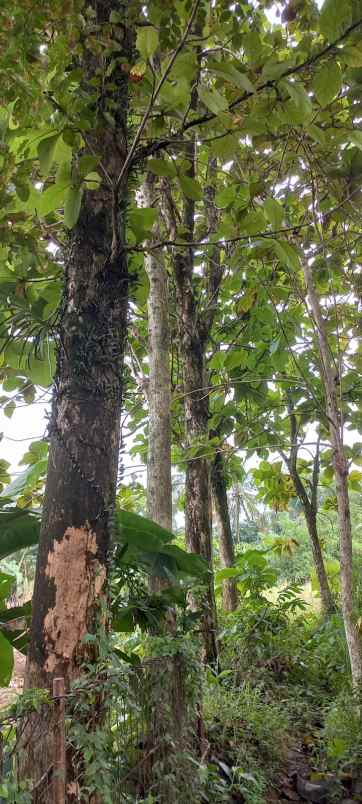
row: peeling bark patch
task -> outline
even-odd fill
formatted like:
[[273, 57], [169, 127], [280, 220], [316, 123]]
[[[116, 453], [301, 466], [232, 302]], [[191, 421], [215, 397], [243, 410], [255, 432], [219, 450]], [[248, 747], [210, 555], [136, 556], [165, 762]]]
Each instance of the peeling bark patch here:
[[97, 550], [96, 535], [85, 526], [81, 528], [68, 527], [61, 541], [54, 541], [53, 548], [49, 553], [45, 575], [54, 581], [55, 589], [55, 606], [47, 612], [44, 622], [44, 635], [48, 655], [44, 668], [46, 672], [53, 672], [59, 661], [70, 663], [79, 644], [88, 631], [89, 612], [102, 588], [106, 577], [106, 569], [95, 557]]

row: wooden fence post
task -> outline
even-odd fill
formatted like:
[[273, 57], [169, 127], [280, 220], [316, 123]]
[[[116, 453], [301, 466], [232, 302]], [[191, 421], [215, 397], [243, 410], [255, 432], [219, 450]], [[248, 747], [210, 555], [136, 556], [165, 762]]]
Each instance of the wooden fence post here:
[[53, 763], [53, 800], [54, 804], [65, 804], [66, 782], [66, 756], [65, 733], [65, 689], [64, 678], [55, 678], [53, 681], [54, 715], [54, 735], [53, 748], [54, 752]]

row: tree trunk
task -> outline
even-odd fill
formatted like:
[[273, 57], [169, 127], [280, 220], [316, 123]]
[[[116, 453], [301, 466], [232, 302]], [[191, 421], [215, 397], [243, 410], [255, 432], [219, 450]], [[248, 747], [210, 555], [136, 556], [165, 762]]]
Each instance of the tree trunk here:
[[[84, 192], [78, 223], [69, 235], [65, 256], [65, 279], [58, 334], [57, 366], [49, 431], [50, 439], [49, 462], [33, 598], [31, 638], [27, 657], [26, 686], [50, 688], [54, 677], [63, 676], [67, 687], [82, 673], [83, 662], [96, 658], [94, 641], [88, 644], [83, 640], [87, 634], [96, 632], [101, 613], [101, 601], [105, 599], [108, 554], [111, 536], [118, 466], [119, 429], [123, 384], [122, 378], [124, 349], [127, 327], [127, 262], [124, 248], [125, 230], [126, 188], [121, 186], [118, 198], [113, 189], [124, 162], [124, 135], [127, 123], [128, 82], [126, 76], [121, 76], [110, 90], [117, 98], [116, 129], [101, 122], [92, 134], [92, 150], [101, 155], [103, 179], [98, 190]], [[113, 7], [119, 9], [119, 3], [108, 0], [96, 8], [98, 24], [107, 22]], [[85, 88], [97, 69], [97, 60], [85, 50]], [[34, 752], [32, 773], [38, 777], [42, 769], [41, 745], [30, 745], [30, 753]], [[126, 32], [124, 47], [129, 44]]]
[[[208, 442], [208, 418], [209, 412], [208, 397], [204, 390], [206, 385], [205, 349], [206, 343], [206, 328], [201, 325], [193, 282], [194, 261], [192, 248], [174, 256], [173, 263], [176, 284], [177, 306], [179, 319], [180, 353], [183, 375], [185, 430], [187, 445], [203, 444], [205, 450]], [[186, 538], [188, 549], [203, 556], [208, 563], [210, 570], [207, 583], [207, 590], [202, 603], [203, 612], [201, 624], [205, 662], [217, 668], [218, 664], [217, 633], [217, 624], [212, 565], [212, 543], [210, 482], [208, 460], [200, 455], [188, 460], [186, 469], [185, 506], [185, 522]], [[184, 197], [183, 220], [183, 228], [187, 239], [193, 240], [195, 207], [194, 201]], [[189, 176], [195, 177], [195, 143], [192, 139], [187, 148], [187, 155], [190, 161]], [[175, 232], [176, 226], [173, 221], [172, 225]], [[168, 215], [172, 219], [172, 209]]]
[[340, 537], [340, 556], [341, 598], [343, 618], [354, 686], [359, 686], [362, 681], [362, 650], [360, 637], [354, 616], [353, 595], [353, 582], [352, 537], [348, 487], [348, 463], [345, 455], [343, 443], [343, 423], [337, 397], [337, 388], [341, 378], [336, 377], [336, 371], [328, 341], [326, 326], [317, 292], [314, 283], [312, 268], [305, 260], [303, 267], [312, 316], [315, 326], [321, 364], [321, 378], [324, 389], [326, 405], [326, 410], [333, 456], [333, 463], [335, 475]]
[[311, 542], [312, 553], [320, 591], [322, 607], [324, 614], [329, 618], [335, 611], [335, 605], [329, 584], [324, 562], [321, 546], [318, 534], [316, 513], [310, 510], [304, 509], [305, 516], [307, 527]]
[[[214, 461], [211, 474], [213, 495], [220, 526], [220, 535], [219, 539], [220, 549], [220, 555], [222, 567], [231, 567], [234, 563], [234, 546], [231, 527], [225, 478], [223, 470], [223, 459], [221, 453], [217, 451]], [[223, 582], [223, 589], [222, 593], [223, 607], [226, 611], [231, 612], [236, 610], [238, 606], [238, 595], [236, 581], [232, 579], [225, 579]]]
[[[149, 281], [148, 312], [149, 350], [149, 376], [148, 389], [149, 423], [147, 475], [147, 504], [149, 517], [168, 530], [172, 530], [171, 441], [171, 390], [170, 367], [170, 338], [168, 308], [169, 306], [167, 280], [167, 275], [162, 251], [149, 251], [145, 259], [145, 266]], [[144, 195], [146, 206], [153, 207], [155, 200], [155, 177], [148, 173], [144, 186]], [[155, 592], [160, 588], [159, 579], [151, 578], [151, 587]], [[160, 239], [159, 225], [156, 223], [153, 234], [156, 239]]]

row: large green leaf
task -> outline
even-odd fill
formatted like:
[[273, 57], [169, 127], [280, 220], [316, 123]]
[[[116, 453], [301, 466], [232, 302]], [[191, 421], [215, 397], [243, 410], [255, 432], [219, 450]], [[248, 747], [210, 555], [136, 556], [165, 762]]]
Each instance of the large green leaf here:
[[204, 104], [213, 114], [217, 115], [227, 110], [228, 108], [228, 101], [215, 89], [211, 90], [205, 87], [201, 86], [198, 89], [198, 94], [201, 100]]
[[34, 512], [25, 509], [21, 509], [14, 506], [11, 510], [0, 510], [0, 560], [17, 551], [37, 544], [39, 539], [40, 527], [40, 516]]
[[342, 82], [342, 72], [337, 62], [328, 63], [328, 64], [323, 65], [321, 69], [317, 72], [312, 85], [318, 101], [322, 107], [328, 105], [337, 95], [341, 88]]
[[165, 546], [160, 550], [160, 554], [169, 556], [175, 560], [178, 570], [187, 574], [193, 577], [204, 577], [208, 570], [208, 564], [202, 557], [196, 554], [189, 553], [176, 545], [170, 544]]
[[0, 630], [0, 686], [4, 687], [8, 685], [11, 679], [13, 668], [13, 649], [10, 643]]
[[144, 60], [146, 61], [151, 58], [157, 49], [159, 39], [157, 30], [152, 26], [147, 25], [139, 29], [137, 34], [136, 45], [137, 49]]
[[121, 544], [127, 544], [138, 549], [143, 549], [148, 552], [158, 552], [162, 546], [173, 539], [173, 534], [151, 520], [129, 511], [122, 510], [117, 512], [115, 516], [117, 527], [116, 539]]
[[325, 0], [320, 13], [320, 29], [322, 34], [330, 41], [334, 41], [340, 37], [352, 22], [352, 5], [350, 0], [343, 0], [343, 3], [338, 0]]
[[3, 605], [3, 603], [9, 596], [16, 580], [14, 576], [4, 572], [0, 572], [0, 605]]

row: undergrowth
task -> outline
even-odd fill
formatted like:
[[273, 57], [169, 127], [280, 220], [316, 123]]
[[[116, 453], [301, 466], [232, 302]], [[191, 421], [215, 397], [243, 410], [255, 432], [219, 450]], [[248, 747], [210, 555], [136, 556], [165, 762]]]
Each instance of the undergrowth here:
[[351, 689], [342, 619], [337, 613], [328, 621], [307, 610], [298, 613], [298, 605], [286, 612], [280, 600], [265, 606], [265, 600], [260, 597], [232, 614], [221, 616], [224, 628], [222, 636], [221, 657], [222, 672], [217, 678], [208, 673], [205, 686], [204, 713], [210, 746], [209, 783], [211, 790], [206, 800], [215, 802], [230, 801], [264, 804], [269, 801], [268, 791], [277, 791], [281, 772], [288, 767], [288, 752], [296, 745], [300, 745], [312, 772], [337, 779], [356, 778], [361, 774], [362, 760], [361, 706]]

